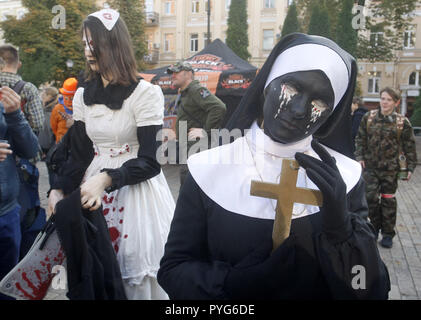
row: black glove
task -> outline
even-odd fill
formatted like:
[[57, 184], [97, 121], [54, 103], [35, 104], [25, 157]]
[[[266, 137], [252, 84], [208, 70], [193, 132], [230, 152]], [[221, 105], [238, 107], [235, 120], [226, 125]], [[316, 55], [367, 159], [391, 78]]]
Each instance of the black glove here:
[[350, 219], [350, 215], [347, 208], [346, 186], [336, 165], [335, 159], [316, 141], [312, 140], [311, 145], [313, 149], [319, 156], [322, 161], [302, 153], [296, 153], [295, 157], [298, 162], [306, 171], [307, 175], [317, 186], [323, 194], [323, 205], [321, 210], [322, 216], [322, 230], [332, 243], [336, 243], [343, 242], [351, 236], [352, 232], [352, 225]]
[[295, 250], [292, 237], [288, 237], [271, 255], [273, 241], [266, 241], [258, 247], [230, 270], [225, 280], [224, 291], [229, 299], [279, 299], [285, 293], [285, 289], [288, 281], [291, 281], [295, 257]]

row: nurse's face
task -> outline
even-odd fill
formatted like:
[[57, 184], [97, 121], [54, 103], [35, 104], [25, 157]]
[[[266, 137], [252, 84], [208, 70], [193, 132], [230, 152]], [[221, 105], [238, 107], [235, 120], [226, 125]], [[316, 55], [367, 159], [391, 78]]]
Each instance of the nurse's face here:
[[94, 51], [93, 46], [93, 42], [90, 31], [89, 29], [84, 29], [82, 41], [82, 44], [84, 48], [84, 51], [85, 57], [92, 71], [99, 71], [99, 68], [98, 63], [93, 53]]
[[334, 96], [332, 88], [328, 79], [323, 72], [315, 70], [316, 71], [303, 71], [287, 74], [274, 79], [266, 88], [264, 93], [265, 99], [263, 108], [264, 124], [264, 131], [272, 140], [282, 143], [289, 143], [296, 142], [314, 133], [327, 119], [333, 110]]

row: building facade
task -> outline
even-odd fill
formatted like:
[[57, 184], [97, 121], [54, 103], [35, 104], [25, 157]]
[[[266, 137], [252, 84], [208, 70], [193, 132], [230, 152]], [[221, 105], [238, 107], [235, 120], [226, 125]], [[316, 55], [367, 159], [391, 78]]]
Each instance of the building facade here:
[[[400, 91], [401, 95], [400, 113], [411, 116], [413, 111], [413, 104], [421, 88], [421, 5], [419, 1], [416, 10], [412, 13], [413, 19], [411, 23], [412, 27], [405, 31], [402, 35], [402, 50], [396, 51], [393, 60], [388, 62], [380, 62], [372, 63], [360, 60], [358, 62], [359, 74], [358, 79], [363, 99], [365, 106], [371, 109], [376, 108], [380, 102], [379, 93], [381, 89], [387, 86], [391, 87]], [[382, 36], [381, 32], [371, 33], [371, 39]]]
[[[185, 59], [200, 51], [206, 46], [208, 30], [208, 0], [145, 0], [146, 16], [146, 37], [148, 44], [149, 53], [147, 60], [151, 69], [171, 64], [178, 60]], [[262, 65], [280, 36], [282, 24], [286, 16], [289, 0], [247, 0], [249, 49], [251, 56], [250, 63], [259, 67]], [[210, 35], [211, 41], [218, 38], [225, 42], [226, 38], [227, 22], [231, 0], [210, 0]]]
[[[7, 19], [7, 16], [14, 16], [18, 18], [16, 19], [20, 19], [27, 11], [27, 9], [23, 7], [21, 1], [19, 0], [0, 0], [0, 21], [3, 21]], [[0, 30], [0, 44], [4, 44], [5, 42], [3, 38], [3, 31]]]

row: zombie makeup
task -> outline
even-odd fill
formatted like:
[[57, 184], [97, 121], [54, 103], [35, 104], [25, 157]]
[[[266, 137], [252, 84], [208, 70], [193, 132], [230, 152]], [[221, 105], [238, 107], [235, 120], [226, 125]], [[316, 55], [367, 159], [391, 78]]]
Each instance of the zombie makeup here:
[[84, 51], [85, 57], [90, 67], [93, 71], [97, 71], [98, 69], [97, 58], [96, 60], [94, 49], [94, 43], [91, 36], [90, 31], [86, 28], [83, 32], [82, 43], [84, 47]]
[[286, 106], [297, 93], [297, 91], [293, 86], [286, 84], [282, 84], [281, 89], [281, 93], [279, 97], [279, 107], [277, 112], [275, 116], [274, 115], [275, 120], [283, 109], [284, 110]]
[[312, 101], [311, 106], [312, 104], [311, 117], [310, 122], [315, 123], [321, 116], [323, 112], [327, 109], [327, 106], [323, 101], [319, 100], [315, 100], [317, 101]]
[[306, 71], [295, 72], [276, 78], [269, 84], [265, 90], [265, 100], [263, 108], [263, 126], [265, 133], [275, 141], [283, 143], [289, 143], [298, 141], [314, 133], [325, 121], [332, 112], [334, 99], [332, 87], [329, 80], [323, 72], [318, 70]]

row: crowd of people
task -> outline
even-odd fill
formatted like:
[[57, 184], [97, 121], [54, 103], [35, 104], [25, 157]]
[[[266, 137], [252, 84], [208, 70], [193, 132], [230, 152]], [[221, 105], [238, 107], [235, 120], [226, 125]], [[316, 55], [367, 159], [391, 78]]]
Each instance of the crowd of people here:
[[[194, 79], [194, 68], [182, 60], [166, 70], [179, 92], [177, 99], [177, 129], [173, 139], [180, 140], [180, 125], [187, 131], [187, 163], [180, 166], [181, 189], [176, 204], [157, 158], [159, 143], [156, 138], [163, 126], [164, 98], [161, 88], [142, 79], [139, 75], [127, 26], [116, 10], [104, 9], [87, 16], [83, 21], [81, 34], [86, 62], [82, 83], [73, 77], [66, 79], [59, 88], [48, 86], [40, 92], [33, 84], [24, 81], [17, 73], [21, 65], [17, 49], [8, 44], [0, 47], [0, 280], [7, 275], [28, 250], [21, 243], [34, 240], [23, 233], [37, 218], [61, 217], [72, 205], [86, 216], [92, 215], [107, 227], [112, 252], [106, 252], [119, 269], [113, 273], [119, 280], [113, 284], [125, 292], [117, 296], [124, 299], [386, 299], [391, 286], [388, 271], [380, 256], [377, 245], [378, 234], [382, 235], [381, 246], [392, 248], [397, 210], [395, 194], [398, 179], [409, 181], [417, 163], [413, 130], [408, 119], [395, 112], [400, 100], [398, 93], [389, 87], [380, 91], [380, 108], [368, 111], [354, 94], [357, 73], [356, 60], [330, 39], [297, 33], [282, 38], [275, 46], [226, 126], [228, 130], [239, 129], [243, 135], [233, 142], [201, 152], [188, 152], [196, 139], [209, 139], [211, 129], [220, 129], [226, 110], [224, 103]], [[266, 184], [279, 184], [284, 173], [283, 163], [292, 159], [298, 163], [297, 186], [322, 194], [323, 204], [294, 203], [287, 219], [289, 237], [275, 247], [272, 239], [281, 200], [249, 195], [254, 180]], [[47, 208], [40, 208], [36, 161], [47, 161], [50, 188]], [[366, 277], [363, 290], [354, 286], [352, 269], [356, 265], [364, 266]], [[73, 281], [68, 296], [73, 298], [86, 297], [75, 289], [87, 285]], [[33, 194], [21, 186], [25, 184], [33, 187]], [[54, 161], [59, 152], [64, 155], [59, 163]], [[234, 161], [238, 155], [242, 156], [240, 164]], [[64, 252], [73, 259], [75, 252]], [[0, 300], [10, 298], [0, 293]]]

